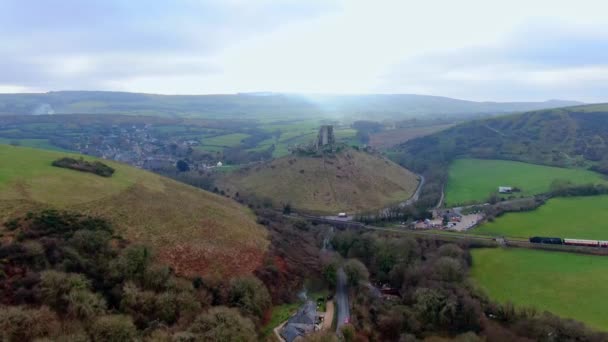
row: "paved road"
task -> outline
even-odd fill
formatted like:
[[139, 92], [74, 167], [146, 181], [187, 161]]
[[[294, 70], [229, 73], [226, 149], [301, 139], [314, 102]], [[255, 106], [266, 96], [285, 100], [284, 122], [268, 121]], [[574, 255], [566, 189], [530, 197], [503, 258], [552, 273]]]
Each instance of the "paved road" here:
[[425, 182], [425, 178], [423, 175], [419, 175], [420, 177], [420, 181], [416, 190], [414, 194], [409, 199], [404, 202], [403, 202], [399, 205], [402, 207], [415, 203], [419, 198], [420, 193]]
[[334, 300], [336, 306], [337, 328], [337, 332], [340, 332], [340, 328], [348, 321], [350, 320], [350, 313], [348, 297], [347, 277], [342, 267], [338, 269], [337, 276], [336, 292]]

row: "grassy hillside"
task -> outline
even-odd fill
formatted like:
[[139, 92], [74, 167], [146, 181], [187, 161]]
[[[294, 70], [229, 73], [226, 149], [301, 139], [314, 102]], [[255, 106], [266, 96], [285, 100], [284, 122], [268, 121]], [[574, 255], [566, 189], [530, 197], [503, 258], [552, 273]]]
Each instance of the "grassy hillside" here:
[[345, 211], [351, 213], [357, 211], [375, 209], [405, 200], [413, 195], [418, 183], [417, 176], [380, 156], [350, 149], [332, 156], [318, 157], [289, 156], [229, 174], [219, 181], [222, 189], [232, 194], [238, 191], [241, 194], [253, 194], [258, 197], [273, 199], [276, 206], [289, 202], [295, 209], [315, 212], [332, 214]]
[[498, 218], [493, 222], [487, 223], [471, 231], [477, 234], [497, 235], [514, 237], [549, 236], [568, 238], [574, 238], [608, 240], [608, 196], [595, 196], [591, 197], [579, 197], [557, 198], [551, 199], [544, 205], [533, 211], [518, 213], [508, 213]]
[[35, 208], [51, 207], [63, 209], [71, 209], [101, 216], [110, 220], [124, 237], [134, 242], [144, 243], [153, 247], [159, 260], [172, 266], [179, 274], [191, 276], [199, 274], [239, 274], [251, 272], [260, 264], [268, 243], [264, 229], [256, 224], [254, 215], [233, 201], [129, 166], [107, 161], [103, 161], [117, 170], [111, 178], [51, 166], [52, 161], [68, 154], [63, 153], [4, 145], [0, 145], [0, 222], [11, 216]]
[[529, 196], [549, 191], [551, 183], [555, 180], [568, 180], [575, 184], [607, 183], [601, 174], [581, 169], [571, 169], [538, 165], [512, 161], [498, 160], [466, 159], [459, 159], [450, 164], [445, 202], [449, 206], [464, 203], [485, 201], [493, 193], [497, 192], [497, 186], [507, 186], [518, 187], [521, 191], [512, 195], [517, 196]]
[[608, 275], [605, 271], [608, 266], [608, 257], [519, 249], [496, 249], [477, 249], [472, 251], [473, 259], [472, 277], [488, 294], [490, 298], [503, 303], [509, 301], [519, 306], [533, 306], [540, 310], [547, 310], [560, 316], [579, 320], [597, 329], [608, 330], [608, 308], [605, 304], [608, 292]]

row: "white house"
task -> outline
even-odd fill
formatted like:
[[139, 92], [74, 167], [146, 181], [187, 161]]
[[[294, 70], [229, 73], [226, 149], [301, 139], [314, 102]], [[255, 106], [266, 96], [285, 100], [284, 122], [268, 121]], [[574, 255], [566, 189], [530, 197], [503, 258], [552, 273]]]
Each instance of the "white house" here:
[[217, 163], [216, 166], [218, 167], [222, 167], [223, 165], [223, 164], [221, 161]]

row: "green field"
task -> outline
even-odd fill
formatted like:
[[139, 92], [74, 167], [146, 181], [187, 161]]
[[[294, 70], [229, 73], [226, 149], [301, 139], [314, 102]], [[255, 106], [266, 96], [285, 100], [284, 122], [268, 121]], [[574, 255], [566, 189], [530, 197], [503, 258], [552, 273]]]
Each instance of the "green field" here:
[[504, 249], [494, 248], [492, 249], [472, 249], [473, 263], [471, 274], [472, 279], [481, 286], [492, 299], [502, 303], [509, 301], [518, 306], [532, 306], [540, 310], [546, 310], [563, 317], [576, 319], [598, 329], [608, 330], [608, 308], [605, 304], [608, 300], [608, 263], [608, 257], [522, 249]]
[[548, 236], [567, 238], [595, 239], [608, 240], [608, 195], [602, 196], [555, 198], [551, 199], [545, 204], [533, 211], [514, 213], [508, 213], [498, 218], [493, 222], [486, 223], [471, 231], [476, 234], [508, 236], [513, 237]]
[[227, 134], [203, 139], [203, 145], [219, 146], [232, 147], [239, 145], [243, 139], [244, 139], [250, 136], [248, 134], [240, 133], [234, 133], [230, 134]]
[[538, 165], [512, 161], [472, 159], [460, 159], [453, 162], [450, 167], [445, 200], [448, 206], [467, 203], [486, 201], [491, 194], [497, 192], [499, 186], [508, 186], [521, 188], [521, 192], [513, 194], [517, 196], [528, 196], [543, 193], [548, 191], [552, 182], [557, 179], [570, 181], [577, 184], [581, 184], [606, 182], [600, 174], [580, 169], [570, 169]]

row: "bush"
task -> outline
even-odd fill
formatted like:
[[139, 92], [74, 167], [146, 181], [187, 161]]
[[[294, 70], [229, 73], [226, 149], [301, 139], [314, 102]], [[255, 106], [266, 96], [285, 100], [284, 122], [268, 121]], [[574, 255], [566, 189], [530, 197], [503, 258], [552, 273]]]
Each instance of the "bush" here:
[[97, 161], [90, 162], [85, 160], [81, 157], [80, 159], [77, 159], [66, 157], [59, 159], [52, 162], [53, 166], [72, 169], [74, 170], [93, 173], [100, 176], [105, 177], [111, 177], [115, 171], [113, 168], [101, 162]]
[[132, 341], [136, 336], [136, 329], [131, 319], [131, 317], [123, 315], [109, 315], [105, 316], [101, 316], [94, 321], [89, 331], [91, 339], [96, 342]]

